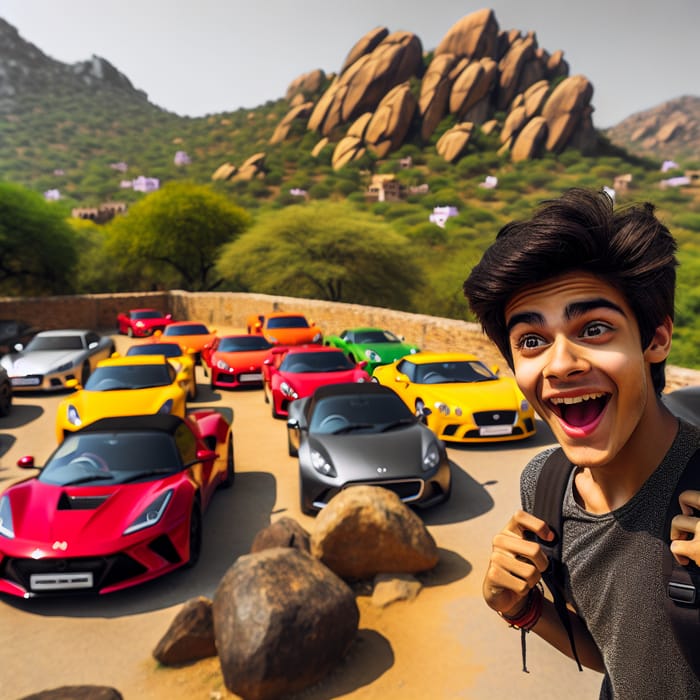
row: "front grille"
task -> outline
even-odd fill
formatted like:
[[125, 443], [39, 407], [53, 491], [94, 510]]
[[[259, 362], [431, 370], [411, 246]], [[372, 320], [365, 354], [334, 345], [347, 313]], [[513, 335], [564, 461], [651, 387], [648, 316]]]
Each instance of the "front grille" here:
[[235, 375], [221, 373], [217, 375], [217, 382], [224, 384], [233, 384], [235, 381]]
[[471, 438], [475, 438], [484, 439], [484, 437], [491, 437], [495, 439], [506, 437], [518, 436], [523, 434], [523, 430], [519, 427], [516, 426], [507, 436], [485, 436], [481, 435], [479, 431], [475, 430], [467, 431], [464, 435], [465, 439]]
[[171, 564], [180, 563], [181, 559], [170, 538], [166, 535], [162, 535], [150, 543], [149, 547], [151, 550]]
[[[40, 560], [8, 558], [0, 564], [0, 576], [18, 584], [28, 591], [32, 591], [30, 581], [31, 575], [67, 574], [90, 573], [93, 578], [93, 585], [89, 590], [96, 592], [104, 588], [143, 574], [148, 570], [144, 566], [125, 554], [117, 554], [108, 557], [45, 559]], [[63, 594], [67, 591], [56, 589], [55, 593]]]
[[517, 415], [515, 411], [507, 410], [502, 411], [485, 411], [477, 412], [473, 414], [475, 424], [479, 426], [508, 425], [514, 424]]
[[105, 502], [109, 496], [70, 496], [64, 491], [58, 501], [57, 510], [95, 510]]

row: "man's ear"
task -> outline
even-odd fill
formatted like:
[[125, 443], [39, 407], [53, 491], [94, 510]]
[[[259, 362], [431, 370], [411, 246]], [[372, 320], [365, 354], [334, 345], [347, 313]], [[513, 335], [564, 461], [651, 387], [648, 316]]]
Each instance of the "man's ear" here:
[[671, 348], [671, 344], [673, 328], [673, 322], [667, 315], [663, 324], [657, 327], [653, 336], [649, 344], [644, 352], [644, 357], [646, 361], [652, 364], [662, 362], [667, 359]]

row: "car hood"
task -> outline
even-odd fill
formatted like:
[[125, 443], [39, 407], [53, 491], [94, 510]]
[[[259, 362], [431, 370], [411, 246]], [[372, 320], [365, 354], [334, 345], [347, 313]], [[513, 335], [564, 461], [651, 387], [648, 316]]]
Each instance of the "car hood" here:
[[270, 342], [280, 345], [299, 345], [312, 342], [315, 337], [320, 334], [320, 330], [314, 326], [310, 328], [272, 328], [263, 330], [264, 337]]
[[269, 353], [269, 349], [263, 350], [238, 351], [234, 352], [216, 352], [213, 356], [213, 363], [220, 359], [232, 367], [255, 369], [259, 371], [262, 365], [263, 361]]
[[330, 384], [341, 383], [356, 382], [358, 378], [363, 377], [365, 381], [369, 381], [369, 377], [364, 371], [355, 369], [334, 372], [300, 373], [279, 373], [280, 379], [289, 383], [296, 391], [300, 397], [312, 394], [318, 387]]
[[362, 357], [359, 359], [367, 359], [365, 353], [368, 349], [374, 352], [381, 358], [382, 363], [388, 363], [410, 354], [413, 346], [400, 343], [371, 343], [369, 344], [357, 344], [354, 346]]
[[429, 442], [435, 439], [422, 425], [415, 424], [380, 433], [353, 433], [337, 435], [327, 435], [311, 434], [309, 441], [310, 445], [322, 449], [338, 471], [339, 477], [345, 480], [376, 478], [386, 479], [419, 476], [424, 473], [421, 468], [423, 453]]
[[499, 409], [506, 409], [517, 410], [520, 406], [521, 398], [515, 382], [509, 378], [502, 378], [494, 381], [459, 383], [447, 383], [431, 385], [414, 385], [413, 389], [427, 402], [439, 401], [453, 405], [465, 407], [472, 411]]
[[65, 405], [74, 405], [84, 423], [94, 421], [100, 418], [121, 415], [155, 414], [168, 399], [174, 399], [184, 394], [184, 389], [171, 385], [142, 389], [135, 389], [104, 391], [78, 391], [65, 400]]
[[119, 548], [116, 542], [122, 538], [122, 533], [163, 490], [163, 481], [115, 486], [59, 486], [48, 484], [33, 479], [8, 489], [7, 494], [10, 498], [15, 536], [14, 540], [5, 540], [10, 548], [22, 548], [26, 556], [45, 557], [86, 556], [109, 552]]
[[42, 373], [65, 364], [74, 363], [82, 354], [83, 350], [48, 350], [44, 351], [37, 351], [29, 353], [14, 353], [2, 358], [2, 364], [7, 369], [10, 374], [21, 375]]

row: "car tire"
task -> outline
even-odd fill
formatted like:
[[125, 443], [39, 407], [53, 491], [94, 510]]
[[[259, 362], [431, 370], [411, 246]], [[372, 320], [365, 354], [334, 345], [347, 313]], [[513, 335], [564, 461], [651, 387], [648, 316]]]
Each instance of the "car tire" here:
[[227, 444], [227, 451], [226, 470], [225, 477], [221, 484], [221, 488], [227, 489], [231, 487], [235, 480], [235, 458], [233, 440], [233, 436], [230, 434]]
[[301, 480], [300, 478], [300, 488], [299, 492], [300, 498], [300, 509], [303, 514], [310, 516], [316, 515], [316, 510], [305, 505], [305, 497]]
[[263, 395], [264, 401], [266, 404], [271, 402], [268, 395], [267, 386], [266, 382], [263, 382]]
[[12, 401], [12, 392], [10, 382], [5, 382], [0, 385], [0, 416], [6, 416], [10, 413]]
[[202, 515], [199, 503], [195, 501], [190, 515], [189, 536], [188, 542], [189, 548], [189, 557], [186, 563], [187, 568], [191, 568], [195, 566], [200, 558], [203, 538], [202, 523]]
[[275, 407], [274, 397], [271, 397], [270, 399], [271, 409], [272, 418], [277, 419], [283, 418], [282, 414], [278, 413]]
[[424, 414], [425, 404], [422, 399], [417, 399], [415, 403], [415, 414], [419, 421], [425, 425], [428, 425], [427, 418]]
[[130, 325], [127, 329], [127, 335], [129, 338], [133, 338], [134, 336], [134, 332], [132, 327]]

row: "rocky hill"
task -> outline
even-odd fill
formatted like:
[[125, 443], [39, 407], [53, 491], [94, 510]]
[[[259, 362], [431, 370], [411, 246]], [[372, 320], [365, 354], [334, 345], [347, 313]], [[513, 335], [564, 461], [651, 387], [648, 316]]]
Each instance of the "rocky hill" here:
[[615, 144], [636, 155], [650, 157], [661, 160], [675, 160], [700, 162], [700, 96], [683, 96], [676, 99], [665, 102], [648, 110], [631, 115], [615, 126], [605, 131], [605, 135]]

